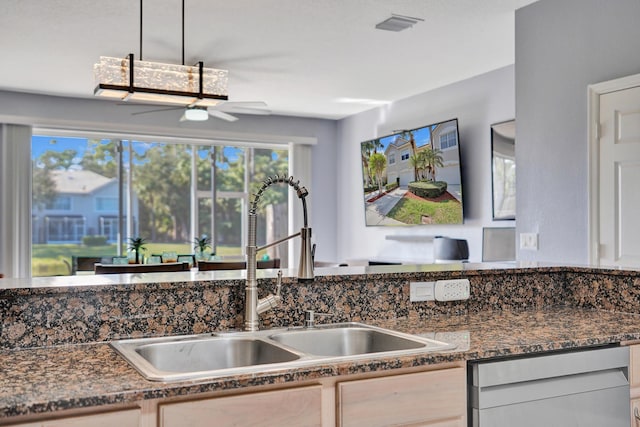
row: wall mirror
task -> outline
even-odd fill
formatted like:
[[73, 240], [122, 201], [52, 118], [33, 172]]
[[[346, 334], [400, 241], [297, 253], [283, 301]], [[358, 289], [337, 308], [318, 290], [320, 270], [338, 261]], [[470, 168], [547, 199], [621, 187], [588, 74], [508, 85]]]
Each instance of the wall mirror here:
[[511, 120], [491, 125], [492, 169], [492, 192], [493, 220], [514, 220], [516, 211], [516, 175], [515, 152], [515, 120]]

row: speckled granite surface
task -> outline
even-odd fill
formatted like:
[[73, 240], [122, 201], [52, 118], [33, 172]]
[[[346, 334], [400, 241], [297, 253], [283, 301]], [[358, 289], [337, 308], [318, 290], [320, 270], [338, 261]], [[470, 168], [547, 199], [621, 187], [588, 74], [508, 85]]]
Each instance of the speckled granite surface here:
[[419, 318], [390, 320], [374, 323], [400, 331], [437, 338], [457, 336], [460, 348], [450, 352], [391, 358], [380, 357], [348, 362], [325, 364], [294, 370], [287, 369], [260, 375], [249, 375], [192, 382], [163, 383], [146, 381], [105, 343], [69, 345], [38, 349], [6, 350], [0, 352], [0, 418], [29, 414], [47, 413], [65, 409], [121, 403], [131, 403], [144, 399], [193, 394], [226, 389], [311, 379], [323, 377], [452, 361], [467, 360], [606, 344], [640, 339], [640, 316], [599, 310], [572, 308], [552, 308], [515, 311], [495, 311], [439, 318], [428, 321]]
[[[359, 321], [447, 341], [455, 340], [460, 346], [453, 352], [391, 358], [379, 357], [357, 362], [341, 362], [253, 375], [170, 384], [146, 381], [105, 343], [110, 340], [129, 337], [200, 333], [241, 327], [244, 280], [236, 273], [175, 273], [171, 275], [134, 275], [82, 278], [54, 278], [48, 288], [43, 280], [3, 282], [0, 291], [0, 421], [7, 417], [138, 401], [142, 399], [187, 395], [233, 388], [310, 379], [321, 377], [452, 361], [469, 360], [640, 340], [640, 273], [636, 271], [602, 270], [580, 267], [503, 268], [465, 265], [464, 266], [384, 266], [372, 268], [342, 268], [319, 273], [314, 282], [299, 284], [291, 276], [284, 279], [282, 306], [261, 317], [264, 327], [300, 325], [305, 309], [335, 313], [330, 322]], [[428, 281], [466, 277], [471, 282], [471, 298], [466, 301], [409, 303], [409, 281]], [[260, 272], [259, 281], [263, 294], [273, 288], [275, 272]]]
[[[2, 323], [0, 334], [0, 348], [22, 348], [105, 341], [131, 337], [194, 334], [217, 330], [242, 328], [242, 313], [244, 294], [244, 281], [236, 278], [245, 272], [220, 274], [184, 272], [168, 274], [112, 275], [122, 276], [120, 284], [114, 277], [87, 276], [84, 287], [79, 277], [67, 278], [69, 285], [63, 286], [60, 278], [53, 278], [54, 287], [44, 287], [41, 279], [34, 279], [35, 287], [25, 287], [26, 283], [10, 281], [5, 289], [0, 289], [0, 316]], [[557, 305], [566, 300], [566, 271], [559, 268], [529, 269], [483, 269], [469, 270], [466, 265], [390, 266], [331, 269], [309, 283], [298, 283], [294, 277], [284, 277], [282, 291], [283, 305], [260, 317], [264, 327], [290, 326], [302, 323], [305, 310], [334, 313], [333, 321], [364, 321], [415, 316], [426, 318], [441, 315], [455, 315], [494, 309], [519, 309]], [[467, 277], [471, 283], [471, 297], [468, 301], [409, 303], [409, 281], [430, 281]], [[259, 286], [261, 297], [275, 288], [275, 272], [261, 272]]]

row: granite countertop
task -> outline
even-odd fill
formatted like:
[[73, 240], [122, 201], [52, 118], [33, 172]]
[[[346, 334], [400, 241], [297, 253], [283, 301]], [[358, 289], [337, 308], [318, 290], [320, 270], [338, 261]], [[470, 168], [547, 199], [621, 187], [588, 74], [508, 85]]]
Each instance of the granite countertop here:
[[472, 360], [528, 353], [602, 345], [627, 341], [640, 340], [640, 315], [599, 310], [558, 307], [538, 310], [484, 312], [459, 316], [447, 316], [425, 319], [412, 318], [387, 321], [376, 325], [404, 332], [454, 341], [460, 346], [454, 351], [392, 358], [376, 356], [356, 361], [326, 363], [294, 370], [286, 369], [264, 373], [204, 380], [169, 383], [147, 381], [139, 374], [106, 343], [67, 345], [44, 348], [0, 351], [0, 419], [19, 415], [40, 414], [62, 410], [121, 403], [132, 403], [140, 400], [194, 394], [219, 390], [288, 382], [378, 370], [383, 370], [446, 362]]

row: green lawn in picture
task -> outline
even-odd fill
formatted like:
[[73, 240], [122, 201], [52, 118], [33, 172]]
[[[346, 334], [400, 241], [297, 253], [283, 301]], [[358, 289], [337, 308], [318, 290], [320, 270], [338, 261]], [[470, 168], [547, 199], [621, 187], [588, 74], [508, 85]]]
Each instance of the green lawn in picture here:
[[406, 224], [423, 224], [423, 216], [429, 216], [432, 224], [449, 224], [462, 223], [462, 206], [457, 200], [449, 200], [438, 202], [423, 200], [419, 200], [405, 197], [401, 199], [387, 215], [389, 217]]
[[[79, 244], [34, 244], [32, 247], [32, 277], [47, 276], [54, 276], [69, 275], [71, 271], [72, 255], [83, 256], [113, 256], [117, 254], [117, 249], [115, 244], [102, 246], [87, 246]], [[145, 244], [146, 250], [142, 255], [160, 254], [164, 251], [168, 251], [175, 252], [179, 254], [189, 254], [193, 253], [193, 245], [188, 243], [181, 244], [165, 243], [150, 243]], [[221, 256], [240, 255], [244, 252], [237, 247], [221, 246], [216, 247], [216, 254]], [[126, 245], [122, 253], [126, 255]]]

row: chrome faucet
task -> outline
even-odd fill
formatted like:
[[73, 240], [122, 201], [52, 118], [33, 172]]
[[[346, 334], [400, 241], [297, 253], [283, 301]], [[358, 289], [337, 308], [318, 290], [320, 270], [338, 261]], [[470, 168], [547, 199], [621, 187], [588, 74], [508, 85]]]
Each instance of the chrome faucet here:
[[[257, 252], [281, 243], [298, 236], [301, 238], [301, 248], [298, 275], [298, 280], [314, 280], [313, 261], [315, 245], [311, 246], [311, 230], [308, 226], [308, 220], [305, 196], [309, 195], [307, 189], [300, 185], [299, 181], [295, 181], [292, 176], [288, 177], [284, 175], [269, 177], [264, 181], [262, 186], [254, 196], [254, 199], [250, 206], [248, 217], [248, 243], [246, 248], [247, 260], [247, 268], [245, 290], [245, 323], [244, 330], [249, 331], [256, 331], [259, 327], [259, 315], [280, 304], [280, 295], [281, 271], [278, 277], [278, 290], [276, 295], [271, 295], [259, 300], [256, 276], [257, 262], [256, 256]], [[257, 247], [256, 239], [257, 205], [264, 191], [270, 186], [277, 183], [286, 183], [295, 190], [302, 203], [304, 218], [303, 227], [299, 232], [261, 247]]]

